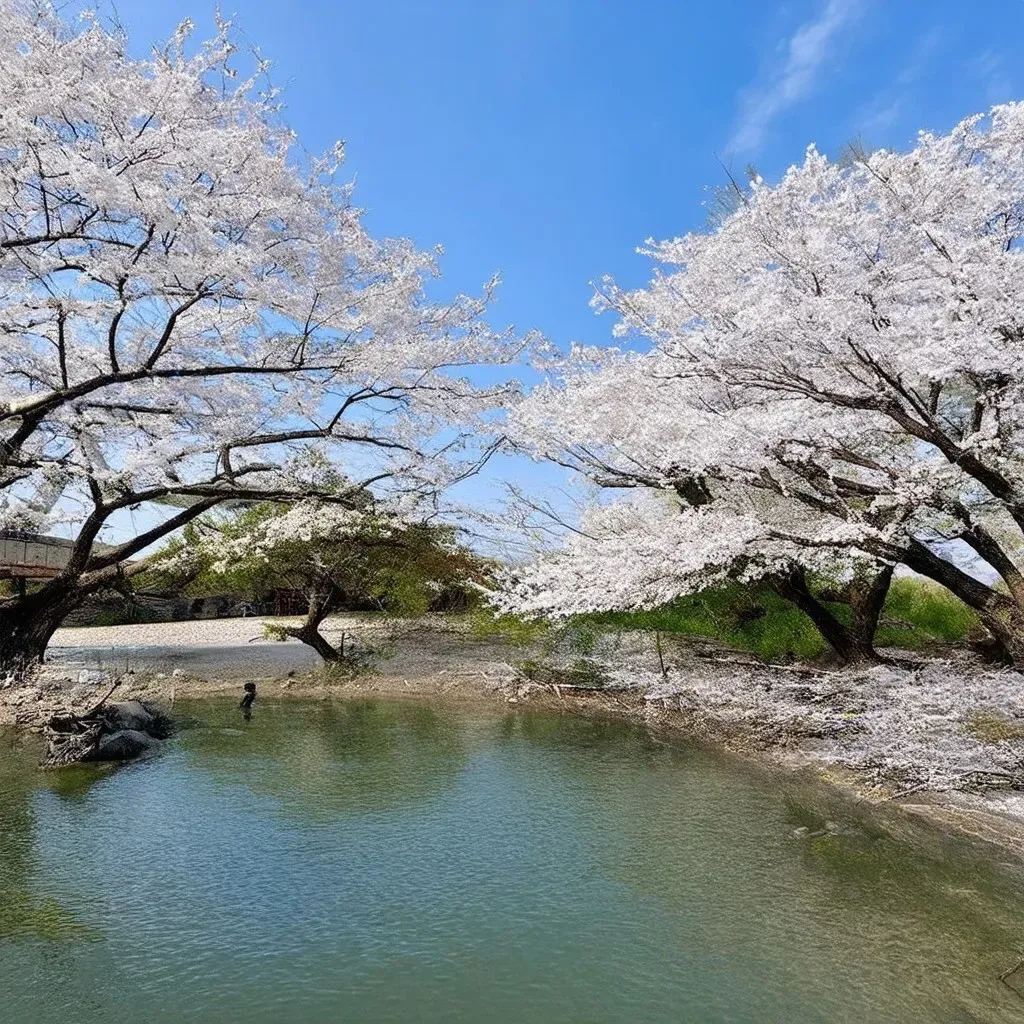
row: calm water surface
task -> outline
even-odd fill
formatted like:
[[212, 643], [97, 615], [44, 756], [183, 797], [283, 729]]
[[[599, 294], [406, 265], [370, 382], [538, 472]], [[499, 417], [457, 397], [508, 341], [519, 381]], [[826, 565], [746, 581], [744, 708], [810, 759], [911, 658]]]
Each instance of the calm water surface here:
[[[260, 703], [247, 724], [233, 703], [210, 700], [177, 707], [191, 722], [158, 758], [114, 771], [38, 772], [38, 739], [0, 733], [0, 1021], [4, 1024], [134, 1024], [138, 1022], [650, 1022], [1007, 1022], [1024, 1020], [1024, 1001], [995, 980], [1024, 944], [1024, 895], [1018, 870], [934, 835], [899, 841], [854, 807], [778, 781], [699, 747], [666, 747], [638, 728], [531, 713], [499, 714], [393, 702]], [[829, 819], [835, 834], [794, 839], [794, 829], [821, 827]]]

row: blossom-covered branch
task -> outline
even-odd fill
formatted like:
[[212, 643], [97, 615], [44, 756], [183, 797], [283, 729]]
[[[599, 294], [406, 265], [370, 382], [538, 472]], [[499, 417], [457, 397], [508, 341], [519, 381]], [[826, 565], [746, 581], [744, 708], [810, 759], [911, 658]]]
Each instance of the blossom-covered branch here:
[[[606, 279], [593, 303], [618, 315], [618, 337], [643, 341], [643, 350], [574, 349], [561, 363], [549, 364], [549, 381], [513, 414], [512, 437], [531, 452], [579, 470], [604, 487], [670, 491], [692, 508], [721, 507], [715, 515], [684, 515], [691, 555], [671, 557], [667, 546], [636, 544], [631, 558], [666, 568], [686, 559], [685, 578], [714, 582], [725, 550], [748, 564], [766, 535], [776, 556], [801, 566], [823, 549], [869, 556], [880, 568], [900, 561], [944, 584], [975, 608], [1009, 660], [1024, 661], [1024, 580], [1016, 557], [1024, 540], [1024, 470], [1021, 429], [1024, 325], [1018, 299], [1024, 279], [1024, 105], [1008, 104], [965, 120], [946, 135], [923, 133], [910, 153], [879, 151], [834, 164], [812, 148], [774, 187], [756, 178], [742, 201], [713, 231], [646, 245], [643, 251], [660, 265], [649, 286], [628, 292]], [[558, 560], [575, 564], [596, 590], [616, 583], [627, 559], [613, 546], [584, 555], [575, 537]], [[952, 553], [958, 548], [984, 559], [1007, 586], [990, 586], [965, 573]], [[636, 516], [636, 529], [647, 538], [650, 524]], [[764, 529], [750, 532], [750, 514]], [[777, 528], [793, 517], [798, 528]]]
[[375, 240], [365, 232], [348, 184], [338, 180], [342, 147], [318, 157], [300, 153], [259, 60], [246, 77], [230, 24], [219, 19], [215, 37], [195, 46], [189, 21], [143, 61], [128, 56], [126, 39], [89, 17], [73, 28], [44, 4], [34, 11], [10, 0], [0, 0], [0, 169], [0, 528], [70, 529], [77, 542], [65, 572], [34, 595], [0, 602], [0, 661], [36, 655], [68, 607], [120, 569], [110, 556], [96, 556], [94, 544], [117, 514], [147, 503], [155, 524], [115, 550], [120, 561], [224, 501], [299, 500], [324, 492], [303, 470], [314, 456], [345, 468], [348, 490], [323, 494], [327, 501], [358, 509], [363, 491], [406, 508], [473, 470], [491, 442], [486, 435], [519, 390], [513, 381], [477, 388], [464, 374], [473, 365], [515, 362], [524, 344], [505, 331], [492, 331], [482, 318], [496, 281], [488, 282], [482, 296], [431, 302], [424, 289], [438, 273], [437, 252], [419, 252], [408, 240]]

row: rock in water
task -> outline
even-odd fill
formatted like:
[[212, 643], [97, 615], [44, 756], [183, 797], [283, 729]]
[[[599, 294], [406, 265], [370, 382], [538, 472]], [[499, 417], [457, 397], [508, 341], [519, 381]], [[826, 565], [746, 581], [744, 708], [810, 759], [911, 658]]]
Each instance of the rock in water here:
[[152, 749], [158, 741], [167, 738], [173, 730], [171, 720], [159, 710], [136, 700], [113, 704], [101, 703], [83, 715], [63, 714], [51, 716], [44, 729], [48, 742], [48, 749], [43, 761], [44, 766], [55, 767], [79, 762], [120, 761], [132, 759]]
[[156, 720], [155, 715], [141, 702], [137, 700], [132, 700], [109, 705], [106, 710], [106, 716], [113, 730], [131, 730], [148, 733], [152, 730]]
[[132, 759], [151, 749], [157, 741], [146, 733], [132, 729], [124, 729], [117, 732], [101, 735], [96, 745], [86, 759], [90, 761], [122, 761]]

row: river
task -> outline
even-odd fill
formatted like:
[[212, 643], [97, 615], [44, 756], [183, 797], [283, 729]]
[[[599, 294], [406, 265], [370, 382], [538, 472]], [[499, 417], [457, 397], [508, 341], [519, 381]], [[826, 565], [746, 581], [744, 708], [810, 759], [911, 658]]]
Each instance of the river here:
[[39, 738], [0, 731], [0, 1019], [5, 1024], [129, 1024], [137, 1022], [528, 1022], [586, 1024], [609, 1022], [1020, 1022], [1024, 1000], [996, 979], [1024, 946], [1024, 886], [1018, 867], [922, 827], [897, 839], [880, 819], [821, 789], [781, 779], [694, 744], [666, 744], [639, 727], [540, 713], [512, 713], [403, 701], [260, 702], [247, 722], [234, 702], [213, 698], [176, 706], [184, 727], [158, 757], [115, 770], [38, 771]]

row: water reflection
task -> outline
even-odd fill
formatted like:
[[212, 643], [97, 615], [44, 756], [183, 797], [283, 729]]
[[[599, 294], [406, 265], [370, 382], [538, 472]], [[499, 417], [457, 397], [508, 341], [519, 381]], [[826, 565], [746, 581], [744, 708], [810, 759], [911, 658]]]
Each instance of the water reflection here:
[[[1016, 959], [1024, 907], [1019, 875], [927, 828], [900, 837], [878, 813], [749, 768], [698, 746], [666, 743], [641, 728], [547, 714], [474, 712], [400, 701], [260, 702], [248, 723], [232, 699], [178, 705], [191, 724], [156, 758], [113, 772], [39, 773], [34, 741], [0, 735], [0, 909], [0, 1019], [6, 1024], [72, 1019], [78, 1024], [236, 1020], [306, 1024], [327, 1020], [576, 1024], [785, 1021], [789, 1024], [1017, 1022], [1024, 1004], [995, 978]], [[102, 938], [96, 942], [51, 942], [74, 933]]]
[[249, 721], [242, 721], [236, 705], [218, 702], [186, 703], [179, 710], [193, 722], [181, 731], [180, 746], [192, 764], [223, 784], [244, 786], [253, 793], [276, 797], [287, 812], [316, 818], [370, 810], [383, 811], [433, 798], [451, 788], [467, 757], [462, 726], [459, 719], [427, 705], [354, 700], [301, 705], [262, 702]]
[[[767, 992], [790, 996], [798, 992], [821, 1009], [824, 1020], [841, 1020], [853, 994], [870, 1006], [872, 993], [897, 991], [908, 1020], [967, 1021], [1024, 1019], [1024, 1003], [996, 980], [1024, 948], [1024, 881], [1019, 868], [1008, 870], [994, 860], [992, 850], [942, 834], [901, 814], [855, 804], [824, 787], [746, 768], [727, 755], [695, 745], [665, 743], [641, 727], [525, 713], [506, 719], [500, 730], [503, 742], [522, 740], [553, 753], [560, 782], [586, 803], [602, 831], [601, 869], [643, 897], [655, 898], [676, 921], [681, 945], [704, 950], [700, 970], [716, 974], [722, 987], [734, 983], [738, 971], [764, 979], [765, 988], [750, 1005], [751, 1019], [788, 1019], [795, 1011], [783, 998], [769, 1014]], [[789, 976], [793, 983], [786, 994], [771, 980]], [[642, 774], [642, 798], [638, 798], [637, 775]]]
[[78, 791], [87, 788], [95, 778], [95, 772], [88, 781], [43, 774], [37, 767], [40, 754], [40, 745], [36, 737], [0, 728], [0, 940], [18, 938], [37, 938], [51, 940], [95, 937], [94, 933], [79, 920], [74, 913], [51, 895], [36, 893], [34, 883], [37, 850], [36, 845], [37, 821], [35, 802], [38, 792], [48, 788], [67, 794], [69, 785]]

